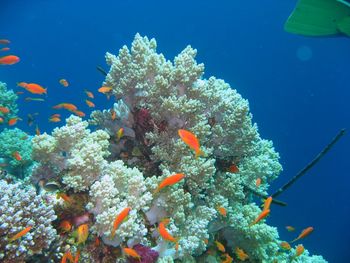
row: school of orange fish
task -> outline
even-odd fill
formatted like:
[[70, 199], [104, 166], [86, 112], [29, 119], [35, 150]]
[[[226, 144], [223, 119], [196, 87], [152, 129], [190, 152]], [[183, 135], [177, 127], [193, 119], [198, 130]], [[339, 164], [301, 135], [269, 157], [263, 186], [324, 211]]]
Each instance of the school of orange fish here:
[[[203, 152], [200, 148], [200, 143], [196, 135], [189, 131], [183, 129], [179, 129], [178, 134], [182, 141], [195, 152], [195, 158], [201, 156], [205, 156]], [[158, 225], [158, 231], [161, 237], [166, 241], [174, 243], [177, 252], [179, 243], [179, 238], [174, 237], [166, 228], [170, 221], [170, 218], [164, 218]], [[157, 195], [163, 188], [171, 186], [178, 183], [186, 178], [185, 174], [180, 173], [169, 176], [161, 181], [152, 194]], [[115, 218], [111, 232], [111, 238], [115, 236], [116, 231], [122, 223], [128, 220], [128, 216], [132, 208], [126, 206]], [[47, 94], [47, 89], [36, 83], [18, 82], [17, 86], [23, 88], [33, 94], [40, 95]], [[84, 244], [88, 237], [89, 231], [89, 225], [86, 223], [78, 226], [76, 230], [76, 244]], [[268, 197], [264, 201], [262, 212], [256, 218], [248, 227], [251, 227], [270, 215], [270, 206], [272, 202], [272, 197]], [[84, 117], [85, 113], [79, 110], [74, 104], [65, 102], [52, 106], [53, 109], [65, 109], [80, 117]], [[228, 263], [233, 262], [233, 258], [228, 254], [224, 245], [217, 240], [214, 240], [215, 248], [222, 253], [222, 263]], [[77, 250], [74, 258], [70, 250], [66, 250], [61, 260], [61, 263], [71, 262], [78, 263], [80, 255], [80, 250]], [[0, 65], [13, 65], [19, 62], [20, 58], [14, 55], [5, 55], [0, 58]], [[123, 247], [122, 249], [125, 255], [134, 259], [141, 260], [141, 258], [137, 251], [133, 248]], [[64, 233], [72, 231], [74, 227], [69, 220], [62, 220], [59, 225], [59, 229]], [[293, 240], [289, 243], [293, 243], [304, 238], [313, 232], [313, 227], [307, 227]], [[238, 247], [233, 252], [239, 260], [244, 261], [249, 258], [245, 251]], [[33, 227], [29, 226], [8, 239], [12, 242], [27, 234]], [[92, 109], [95, 105], [90, 99], [94, 99], [94, 95], [91, 91], [83, 90], [88, 98], [84, 101]], [[97, 90], [104, 95], [109, 99], [112, 89], [111, 87], [103, 86]], [[58, 193], [56, 198], [61, 198], [68, 203], [72, 203], [73, 199], [64, 193]], [[61, 114], [55, 113], [49, 117], [49, 122], [61, 122]], [[299, 256], [304, 252], [304, 248], [301, 244], [296, 247], [294, 258]], [[224, 206], [215, 207], [222, 217], [227, 217], [227, 212]], [[281, 249], [288, 251], [292, 248], [288, 242], [284, 241], [279, 244]], [[12, 127], [22, 118], [16, 117], [10, 118], [7, 124]], [[233, 164], [228, 167], [227, 171], [233, 173], [238, 173], [239, 169], [237, 165]], [[4, 115], [10, 113], [10, 109], [0, 104], [0, 112]], [[64, 88], [69, 87], [69, 83], [65, 78], [58, 81]], [[25, 101], [44, 101], [44, 98], [36, 98], [26, 97]], [[20, 153], [16, 151], [12, 155], [18, 162], [22, 159]], [[123, 128], [120, 128], [116, 135], [118, 141], [123, 135]], [[11, 42], [6, 39], [0, 39], [0, 45], [7, 45]], [[257, 188], [261, 185], [262, 181], [260, 177], [254, 182]], [[11, 49], [6, 46], [0, 49], [0, 52], [6, 52]], [[110, 109], [112, 121], [116, 118], [116, 113]], [[289, 232], [295, 231], [295, 228], [291, 226], [285, 226]], [[100, 243], [99, 236], [94, 240], [97, 247]], [[40, 131], [37, 125], [35, 134], [40, 136]], [[3, 119], [0, 115], [0, 124], [3, 124]], [[23, 94], [23, 90], [16, 93]], [[207, 253], [213, 253], [209, 249]], [[207, 238], [204, 242], [208, 244]]]

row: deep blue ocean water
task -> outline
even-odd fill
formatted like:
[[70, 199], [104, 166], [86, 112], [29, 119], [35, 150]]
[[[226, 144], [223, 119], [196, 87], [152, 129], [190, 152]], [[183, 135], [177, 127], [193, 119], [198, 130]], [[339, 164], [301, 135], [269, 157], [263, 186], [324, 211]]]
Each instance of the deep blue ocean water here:
[[[122, 0], [88, 1], [38, 0], [32, 1], [2, 0], [0, 4], [0, 38], [11, 39], [11, 50], [22, 59], [16, 66], [0, 67], [0, 80], [6, 82], [9, 88], [15, 88], [16, 82], [23, 81], [40, 83], [49, 89], [46, 102], [26, 102], [20, 98], [20, 115], [25, 120], [17, 126], [33, 134], [35, 126], [28, 128], [25, 121], [27, 113], [41, 112], [37, 119], [40, 130], [49, 132], [56, 126], [46, 121], [53, 112], [49, 106], [65, 101], [77, 104], [84, 112], [90, 112], [84, 101], [83, 89], [96, 90], [104, 78], [95, 68], [99, 64], [107, 69], [104, 58], [106, 50], [116, 54], [123, 45], [129, 46], [136, 32], [156, 38], [159, 50], [170, 60], [189, 44], [198, 50], [197, 61], [205, 63], [206, 69], [205, 77], [214, 76], [224, 79], [250, 102], [250, 107], [262, 137], [273, 140], [275, 147], [280, 154], [284, 171], [272, 185], [271, 192], [283, 184], [309, 162], [331, 139], [342, 128], [350, 128], [350, 39], [345, 37], [317, 38], [302, 37], [284, 32], [283, 25], [297, 1], [246, 1], [240, 0], [210, 1], [206, 0], [184, 1], [140, 1]], [[350, 262], [350, 226], [350, 175], [349, 171], [350, 137], [347, 133], [331, 151], [306, 175], [278, 198], [289, 203], [287, 207], [274, 207], [267, 223], [277, 226], [282, 238], [290, 241], [295, 235], [287, 232], [284, 227], [289, 224], [301, 229], [312, 225], [316, 231], [302, 242], [311, 253], [323, 255], [329, 262], [343, 263]], [[113, 103], [95, 92], [97, 109], [107, 109]], [[65, 89], [58, 84], [60, 78], [66, 78], [70, 83], [70, 87]]]

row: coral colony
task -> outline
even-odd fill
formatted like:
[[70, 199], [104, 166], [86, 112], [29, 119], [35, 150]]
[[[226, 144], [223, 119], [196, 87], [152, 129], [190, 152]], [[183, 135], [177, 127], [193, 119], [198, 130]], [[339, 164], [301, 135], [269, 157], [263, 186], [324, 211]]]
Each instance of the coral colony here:
[[[275, 262], [327, 262], [320, 256], [311, 256], [299, 241], [290, 245], [279, 238], [277, 229], [265, 223], [274, 208], [270, 199], [265, 199], [265, 208], [254, 201], [248, 187], [266, 196], [269, 185], [282, 171], [278, 153], [274, 150], [272, 142], [259, 137], [257, 125], [252, 123], [252, 118], [247, 101], [225, 82], [214, 77], [203, 79], [204, 65], [195, 62], [196, 50], [188, 46], [172, 62], [156, 52], [156, 41], [137, 34], [130, 49], [124, 45], [116, 56], [107, 52], [106, 60], [110, 68], [100, 92], [117, 100], [112, 108], [93, 112], [87, 122], [72, 114], [63, 126], [55, 128], [51, 134], [28, 136], [19, 129], [4, 129], [1, 133], [0, 159], [2, 174], [0, 182], [0, 262], [18, 262]], [[0, 116], [4, 123], [17, 114], [16, 95], [0, 82], [0, 106], [9, 110], [0, 111]]]

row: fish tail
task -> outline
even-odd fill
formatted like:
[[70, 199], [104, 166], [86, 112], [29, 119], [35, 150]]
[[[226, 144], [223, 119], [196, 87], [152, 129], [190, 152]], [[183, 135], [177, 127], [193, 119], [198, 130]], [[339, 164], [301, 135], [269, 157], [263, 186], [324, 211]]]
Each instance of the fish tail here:
[[195, 157], [197, 160], [199, 156], [205, 157], [205, 153], [201, 150], [199, 148], [196, 152]]

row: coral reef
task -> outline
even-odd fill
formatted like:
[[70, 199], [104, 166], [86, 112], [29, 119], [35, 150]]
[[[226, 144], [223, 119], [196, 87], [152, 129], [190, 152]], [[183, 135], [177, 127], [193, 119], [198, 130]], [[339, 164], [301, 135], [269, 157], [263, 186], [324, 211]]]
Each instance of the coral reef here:
[[[0, 245], [0, 261], [5, 263], [22, 262], [29, 258], [33, 255], [43, 253], [44, 250], [49, 248], [50, 244], [57, 238], [56, 231], [50, 223], [57, 218], [51, 205], [46, 204], [42, 196], [36, 196], [34, 187], [29, 187], [25, 188], [21, 183], [11, 184], [6, 183], [4, 180], [0, 180], [0, 234], [1, 238]], [[11, 242], [9, 239], [27, 227], [32, 227], [31, 231], [18, 239]]]
[[[86, 242], [88, 249], [82, 249], [81, 258], [86, 262], [106, 262], [113, 258], [118, 262], [124, 262], [127, 258], [121, 250], [126, 247], [139, 248], [140, 254], [154, 252], [159, 257], [157, 262], [172, 262], [177, 259], [186, 262], [219, 262], [225, 255], [217, 249], [215, 240], [224, 243], [230, 256], [238, 259], [231, 251], [239, 248], [244, 250], [251, 262], [271, 262], [275, 259], [287, 263], [293, 256], [294, 250], [280, 253], [278, 230], [266, 224], [264, 220], [254, 225], [249, 226], [262, 211], [254, 201], [249, 187], [266, 196], [270, 182], [276, 178], [282, 170], [278, 153], [274, 150], [272, 142], [259, 137], [257, 125], [253, 123], [248, 103], [238, 93], [225, 82], [214, 77], [203, 79], [204, 65], [195, 62], [196, 50], [188, 46], [172, 62], [156, 52], [156, 41], [136, 34], [130, 50], [125, 45], [117, 56], [107, 53], [106, 59], [110, 69], [103, 84], [107, 89], [106, 96], [113, 95], [117, 100], [112, 109], [92, 112], [89, 123], [97, 129], [93, 132], [88, 129], [88, 123], [75, 116], [68, 117], [65, 126], [55, 129], [51, 135], [45, 134], [33, 138], [33, 159], [39, 163], [32, 174], [33, 183], [55, 181], [60, 185], [59, 193], [64, 201], [57, 202], [55, 208], [61, 223], [66, 220], [65, 244], [76, 252], [78, 245], [74, 243], [77, 228], [82, 220], [89, 226], [90, 235]], [[199, 140], [202, 154], [197, 158], [192, 150], [178, 135], [179, 128], [191, 131]], [[184, 179], [161, 189], [157, 186], [166, 178], [177, 173], [184, 173]], [[118, 217], [124, 209], [129, 209], [128, 216], [119, 222]], [[297, 260], [312, 260], [306, 251]], [[262, 182], [260, 187], [254, 185], [258, 177]], [[142, 262], [147, 262], [145, 256], [141, 256]], [[325, 262], [321, 257], [317, 258], [321, 262]], [[96, 237], [93, 244], [91, 236]], [[165, 229], [159, 229], [166, 223]]]
[[33, 179], [34, 183], [42, 179], [47, 180], [51, 180], [55, 179], [62, 182], [70, 189], [77, 191], [87, 190], [92, 185], [94, 181], [98, 179], [103, 168], [107, 163], [103, 158], [108, 155], [108, 140], [109, 136], [106, 132], [99, 130], [95, 132], [90, 132], [87, 127], [89, 123], [76, 116], [72, 115], [66, 120], [67, 125], [60, 128], [55, 128], [51, 136], [46, 133], [33, 138], [33, 159], [39, 162], [39, 164], [33, 173]]
[[0, 107], [4, 107], [5, 109], [4, 110], [0, 110], [0, 130], [2, 127], [1, 123], [2, 124], [8, 123], [8, 121], [12, 118], [13, 118], [17, 117], [18, 109], [16, 101], [18, 97], [13, 90], [8, 90], [6, 84], [2, 82], [0, 82]]
[[[32, 151], [32, 147], [31, 138], [24, 132], [18, 128], [10, 129], [5, 128], [0, 134], [0, 162], [6, 164], [5, 169], [15, 177], [23, 179], [29, 177], [31, 173], [33, 162], [31, 158]], [[16, 154], [18, 154], [16, 159]]]

